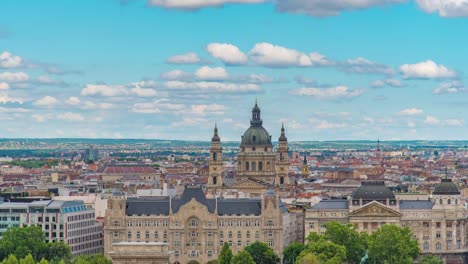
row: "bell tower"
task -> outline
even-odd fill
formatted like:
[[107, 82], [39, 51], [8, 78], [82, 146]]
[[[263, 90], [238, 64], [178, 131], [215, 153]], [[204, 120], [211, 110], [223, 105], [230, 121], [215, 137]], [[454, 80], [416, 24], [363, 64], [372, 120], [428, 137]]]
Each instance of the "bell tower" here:
[[222, 175], [223, 171], [223, 166], [222, 149], [219, 135], [218, 134], [218, 129], [215, 123], [214, 133], [213, 138], [212, 136], [210, 151], [209, 168], [208, 187], [219, 187], [223, 185], [223, 179]]
[[276, 153], [276, 170], [275, 185], [281, 185], [290, 184], [289, 173], [289, 154], [288, 156], [289, 149], [288, 145], [287, 138], [285, 134], [284, 124], [282, 124], [281, 133], [281, 135], [278, 140], [278, 145]]
[[302, 176], [304, 177], [308, 177], [310, 173], [309, 168], [309, 166], [307, 162], [307, 157], [305, 153], [304, 156], [302, 170]]

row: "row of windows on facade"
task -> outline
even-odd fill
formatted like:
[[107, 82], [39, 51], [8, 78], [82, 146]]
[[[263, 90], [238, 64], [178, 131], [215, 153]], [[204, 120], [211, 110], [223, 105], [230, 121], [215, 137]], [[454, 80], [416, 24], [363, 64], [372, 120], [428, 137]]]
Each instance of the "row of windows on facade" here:
[[[193, 231], [188, 233], [190, 237], [198, 237], [200, 233]], [[137, 230], [136, 234], [136, 238], [140, 240], [142, 232], [138, 231]], [[245, 235], [246, 239], [251, 237], [251, 232], [246, 230]], [[274, 233], [275, 232], [269, 231], [265, 233], [269, 237], [273, 237]], [[179, 232], [174, 232], [174, 237], [180, 237], [183, 233]], [[146, 230], [145, 234], [145, 238], [148, 239], [150, 238], [150, 232]], [[131, 239], [132, 237], [132, 232], [128, 230], [127, 234], [127, 238]], [[155, 238], [159, 238], [159, 234], [156, 230], [153, 234], [154, 239]], [[207, 237], [213, 237], [214, 233], [210, 231], [207, 232]], [[233, 232], [229, 231], [227, 235], [228, 238], [233, 238]], [[115, 237], [113, 238], [118, 238], [120, 234], [119, 232], [115, 231], [113, 235]], [[242, 238], [242, 232], [238, 230], [237, 234], [237, 238]], [[260, 235], [259, 231], [255, 231], [255, 238], [259, 238], [261, 236]], [[220, 238], [224, 238], [224, 232], [220, 230], [219, 235]], [[167, 231], [163, 231], [163, 238], [165, 238], [166, 239], [168, 235]]]
[[72, 221], [79, 221], [92, 218], [93, 220], [95, 217], [95, 213], [93, 212], [94, 213], [89, 213], [76, 215], [72, 216], [68, 216], [67, 219], [69, 222]]
[[71, 231], [68, 232], [68, 237], [73, 237], [87, 234], [94, 233], [98, 233], [98, 234], [102, 233], [102, 229], [99, 225], [99, 227], [93, 227], [79, 230]]
[[[447, 240], [446, 243], [446, 250], [458, 249], [462, 249], [462, 247], [461, 240], [457, 240], [456, 245], [453, 244], [452, 240]], [[426, 241], [423, 245], [423, 250], [425, 251], [429, 251], [430, 249], [430, 243]], [[435, 250], [438, 251], [442, 250], [442, 243], [440, 242], [436, 242], [435, 246]]]
[[[454, 227], [452, 226], [460, 227], [460, 222], [456, 221], [456, 222], [455, 226], [453, 223], [453, 221], [446, 221], [444, 225], [448, 228]], [[370, 223], [366, 222], [363, 222], [363, 228], [365, 228], [365, 229], [369, 227], [369, 225], [374, 226], [379, 225], [379, 223], [375, 222]], [[423, 222], [422, 225], [423, 227], [430, 228], [431, 226], [431, 222]], [[441, 228], [442, 226], [442, 222], [435, 222], [435, 227], [437, 228]], [[309, 228], [315, 228], [315, 222], [309, 222]], [[327, 222], [320, 222], [320, 228], [325, 228], [325, 226]], [[400, 224], [402, 227], [406, 227], [407, 225], [408, 224], [404, 222]], [[380, 225], [382, 225], [386, 224], [386, 222], [381, 222]]]
[[[245, 162], [245, 171], [257, 171], [257, 164], [254, 160], [253, 162]], [[260, 161], [258, 163], [258, 171], [263, 171], [263, 163], [264, 162]], [[266, 165], [266, 170], [269, 171], [271, 166], [270, 167], [270, 162], [267, 162]], [[239, 165], [240, 167], [240, 164]]]
[[[260, 226], [261, 222], [260, 220], [220, 220], [218, 224], [221, 226]], [[140, 227], [144, 224], [145, 227], [149, 227], [152, 226], [156, 227], [161, 226], [165, 227], [169, 226], [169, 221], [165, 220], [161, 221], [155, 220], [153, 221], [147, 220], [145, 221], [127, 221], [127, 227], [131, 227], [133, 226]], [[189, 227], [198, 227], [199, 223], [198, 219], [189, 219], [187, 222]], [[275, 221], [271, 220], [266, 221], [266, 226], [274, 226], [274, 222]], [[120, 222], [116, 219], [113, 224], [116, 227], [120, 226]], [[174, 221], [173, 226], [181, 226], [181, 223], [178, 221]], [[213, 221], [207, 221], [207, 226], [213, 226]]]
[[[103, 241], [101, 240], [97, 241], [94, 241], [90, 243], [82, 244], [74, 246], [71, 247], [71, 248], [73, 252], [85, 250], [91, 249], [93, 250], [89, 250], [89, 253], [100, 253], [101, 249], [103, 245]], [[93, 252], [96, 250], [97, 250], [97, 252]], [[99, 249], [96, 249], [97, 248]]]
[[85, 242], [87, 242], [91, 240], [97, 240], [102, 238], [102, 234], [89, 234], [84, 236], [71, 239], [68, 239], [67, 243], [71, 245], [75, 244], [79, 244]]

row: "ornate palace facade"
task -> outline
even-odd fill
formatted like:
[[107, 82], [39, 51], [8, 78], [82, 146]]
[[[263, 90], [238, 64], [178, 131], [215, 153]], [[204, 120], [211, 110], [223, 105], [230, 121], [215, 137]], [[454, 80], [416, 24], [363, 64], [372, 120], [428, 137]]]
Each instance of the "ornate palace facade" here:
[[149, 199], [116, 197], [108, 200], [108, 206], [105, 219], [105, 255], [110, 256], [116, 255], [123, 242], [158, 242], [167, 243], [169, 252], [173, 253], [170, 257], [170, 263], [186, 263], [191, 260], [195, 260], [202, 264], [217, 258], [224, 243], [228, 241], [234, 253], [257, 240], [267, 243], [280, 256], [284, 247], [297, 239], [291, 229], [302, 229], [302, 225], [298, 226], [297, 221], [303, 222], [302, 213], [289, 213], [272, 190], [263, 195], [263, 199], [225, 199], [221, 198], [207, 199], [200, 186], [186, 186], [182, 196], [178, 198], [157, 198]]
[[422, 254], [431, 254], [441, 257], [445, 263], [456, 264], [468, 263], [467, 256], [468, 246], [466, 210], [463, 204], [461, 195], [456, 185], [448, 179], [444, 179], [435, 189], [430, 200], [398, 200], [392, 191], [385, 186], [383, 181], [366, 181], [346, 200], [323, 200], [316, 205], [306, 211], [305, 222], [305, 237], [311, 232], [323, 233], [325, 229], [324, 224], [330, 221], [338, 221], [344, 223], [351, 223], [355, 225], [358, 231], [372, 232], [382, 225], [387, 224], [395, 224], [409, 227], [418, 241]]

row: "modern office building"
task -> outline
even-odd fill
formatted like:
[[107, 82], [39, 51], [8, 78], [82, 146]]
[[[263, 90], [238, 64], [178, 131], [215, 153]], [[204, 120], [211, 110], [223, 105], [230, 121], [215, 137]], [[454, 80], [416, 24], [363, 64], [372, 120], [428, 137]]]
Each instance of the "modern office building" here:
[[103, 253], [103, 229], [102, 224], [96, 221], [94, 209], [86, 208], [85, 204], [81, 201], [69, 201], [47, 200], [46, 201], [20, 202], [0, 202], [0, 238], [8, 227], [35, 226], [40, 226], [45, 233], [47, 241], [51, 242], [56, 241], [63, 241], [69, 245], [73, 255]]

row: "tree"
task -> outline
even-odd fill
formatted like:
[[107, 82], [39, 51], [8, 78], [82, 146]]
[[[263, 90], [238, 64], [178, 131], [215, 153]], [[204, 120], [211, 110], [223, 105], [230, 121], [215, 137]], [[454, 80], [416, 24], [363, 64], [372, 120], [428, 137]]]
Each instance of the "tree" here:
[[25, 257], [30, 253], [36, 261], [46, 256], [48, 247], [45, 241], [45, 235], [40, 227], [32, 226], [27, 227], [9, 228], [4, 232], [1, 240], [0, 241], [0, 259], [3, 259], [12, 254], [21, 259]]
[[31, 254], [28, 254], [25, 258], [21, 259], [19, 263], [22, 264], [36, 264], [36, 263], [34, 259]]
[[247, 251], [243, 250], [239, 252], [238, 253], [238, 254], [232, 257], [230, 264], [256, 264], [256, 263], [252, 257]]
[[306, 241], [309, 242], [314, 242], [318, 241], [321, 237], [320, 235], [315, 232], [310, 232], [308, 236], [306, 237]]
[[335, 243], [325, 240], [322, 236], [318, 241], [314, 242], [309, 242], [306, 247], [301, 253], [299, 257], [301, 258], [305, 256], [306, 254], [310, 253], [316, 255], [319, 260], [321, 264], [342, 264], [346, 259], [346, 249], [344, 246], [335, 244]]
[[272, 248], [270, 248], [267, 244], [260, 242], [257, 241], [250, 245], [246, 247], [245, 248], [245, 252], [246, 251], [251, 255], [254, 260], [256, 264], [275, 264], [279, 263], [280, 259], [275, 253]]
[[220, 253], [219, 260], [219, 264], [230, 264], [231, 260], [231, 259], [233, 256], [232, 250], [230, 248], [228, 243], [226, 242], [225, 242], [222, 249]]
[[283, 251], [283, 263], [286, 264], [294, 264], [300, 253], [304, 250], [305, 246], [304, 244], [298, 242], [294, 242], [286, 247]]
[[359, 263], [361, 259], [365, 254], [367, 247], [367, 241], [368, 235], [364, 232], [359, 233], [355, 230], [355, 226], [351, 224], [343, 224], [334, 221], [326, 224], [326, 230], [323, 236], [326, 240], [330, 241], [338, 245], [343, 245], [346, 249], [346, 256], [348, 263]]
[[443, 261], [436, 257], [432, 255], [428, 255], [426, 256], [421, 260], [420, 264], [443, 264]]
[[417, 258], [420, 253], [420, 249], [416, 240], [412, 239], [412, 233], [408, 227], [403, 228], [396, 225], [386, 224], [370, 235], [368, 243], [369, 258], [369, 262], [378, 264], [381, 263], [400, 264], [413, 263], [413, 260]]
[[0, 263], [2, 264], [19, 264], [19, 262], [16, 256], [11, 254]]
[[207, 264], [218, 264], [218, 260], [216, 258], [215, 260], [211, 260], [206, 263]]
[[[42, 258], [38, 263], [39, 264], [49, 264], [49, 263], [46, 259]], [[61, 262], [60, 264], [62, 264]]]
[[56, 241], [58, 242], [49, 243], [47, 244], [48, 248], [47, 254], [46, 255], [46, 259], [51, 260], [64, 260], [68, 261], [70, 260], [72, 256], [70, 247], [65, 243], [62, 241]]
[[321, 264], [319, 260], [315, 255], [311, 253], [307, 253], [302, 256], [297, 260], [296, 260], [295, 264]]
[[103, 255], [101, 254], [96, 254], [94, 255], [85, 255], [76, 257], [73, 261], [73, 264], [112, 264], [112, 262]]

